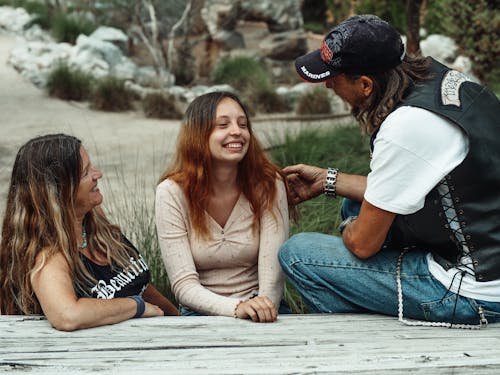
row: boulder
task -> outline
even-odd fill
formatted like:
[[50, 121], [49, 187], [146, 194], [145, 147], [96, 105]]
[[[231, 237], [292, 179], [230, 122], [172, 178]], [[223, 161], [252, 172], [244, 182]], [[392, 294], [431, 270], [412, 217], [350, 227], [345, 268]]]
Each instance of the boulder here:
[[299, 56], [307, 53], [307, 41], [303, 30], [293, 30], [291, 31], [286, 31], [279, 33], [272, 33], [259, 44], [260, 52], [266, 57], [278, 60], [292, 60]]
[[120, 49], [124, 54], [128, 54], [128, 50], [129, 38], [122, 30], [116, 28], [105, 26], [100, 26], [89, 36], [90, 38], [97, 39], [104, 41], [109, 42], [115, 45], [120, 48]]
[[455, 42], [449, 37], [442, 35], [436, 34], [432, 34], [425, 39], [420, 42], [420, 46], [423, 56], [431, 56], [440, 62], [446, 65], [450, 64], [455, 60], [457, 56], [457, 52], [458, 48]]
[[32, 20], [32, 16], [23, 8], [15, 8], [8, 6], [2, 6], [0, 9], [0, 30], [4, 30], [11, 33], [20, 34], [23, 32], [25, 26]]
[[254, 0], [242, 0], [240, 5], [241, 9], [239, 13], [239, 19], [258, 21], [263, 21], [267, 23], [270, 32], [282, 32], [288, 30], [294, 30], [302, 28], [303, 24], [303, 20], [301, 10], [302, 1], [298, 0], [284, 0], [280, 1], [266, 0], [262, 0], [258, 1]]

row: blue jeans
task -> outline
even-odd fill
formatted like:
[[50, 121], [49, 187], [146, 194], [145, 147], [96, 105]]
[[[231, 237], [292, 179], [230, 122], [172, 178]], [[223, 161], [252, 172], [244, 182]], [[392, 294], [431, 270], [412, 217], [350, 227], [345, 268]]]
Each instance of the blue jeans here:
[[[312, 312], [323, 313], [372, 312], [398, 316], [398, 303], [396, 277], [397, 261], [401, 251], [391, 249], [385, 246], [380, 252], [366, 260], [362, 260], [353, 255], [344, 245], [340, 237], [316, 233], [303, 233], [292, 236], [281, 248], [278, 257], [284, 272], [297, 289]], [[476, 300], [459, 296], [451, 292], [431, 275], [428, 269], [426, 258], [427, 251], [412, 250], [405, 255], [402, 262], [401, 279], [403, 294], [404, 317], [430, 321], [479, 324], [478, 309], [481, 305], [489, 322], [500, 322], [500, 303]], [[354, 210], [360, 207], [347, 199], [342, 208], [342, 215], [350, 216], [357, 214]]]

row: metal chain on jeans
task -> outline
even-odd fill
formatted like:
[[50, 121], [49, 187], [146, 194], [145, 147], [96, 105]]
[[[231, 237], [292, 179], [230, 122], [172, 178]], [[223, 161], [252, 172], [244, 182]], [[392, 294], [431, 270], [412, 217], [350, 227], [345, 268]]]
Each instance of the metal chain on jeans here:
[[488, 322], [484, 314], [483, 308], [479, 305], [478, 311], [480, 322], [478, 325], [462, 324], [456, 324], [445, 322], [433, 322], [413, 320], [408, 320], [403, 317], [403, 299], [401, 278], [402, 260], [404, 256], [408, 251], [410, 249], [404, 249], [398, 257], [396, 275], [397, 286], [398, 300], [398, 321], [410, 326], [424, 326], [443, 327], [461, 329], [480, 329], [487, 326]]

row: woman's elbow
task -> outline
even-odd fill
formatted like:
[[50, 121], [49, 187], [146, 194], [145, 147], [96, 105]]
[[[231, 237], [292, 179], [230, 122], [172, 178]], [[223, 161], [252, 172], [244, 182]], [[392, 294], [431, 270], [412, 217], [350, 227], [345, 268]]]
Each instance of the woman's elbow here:
[[62, 312], [56, 317], [47, 317], [47, 318], [53, 327], [58, 330], [63, 331], [71, 332], [83, 328], [81, 320], [77, 315], [72, 313]]

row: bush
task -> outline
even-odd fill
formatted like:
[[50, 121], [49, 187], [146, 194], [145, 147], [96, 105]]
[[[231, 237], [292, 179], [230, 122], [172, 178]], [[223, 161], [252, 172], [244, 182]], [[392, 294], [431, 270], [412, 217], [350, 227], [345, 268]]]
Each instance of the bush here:
[[49, 74], [46, 87], [49, 95], [55, 97], [67, 100], [83, 101], [89, 98], [92, 91], [93, 79], [89, 74], [85, 73], [80, 70], [75, 68], [70, 68], [66, 63], [59, 63]]
[[228, 84], [243, 94], [247, 94], [250, 92], [264, 89], [271, 86], [269, 78], [261, 65], [254, 59], [246, 57], [236, 57], [222, 60], [216, 65], [212, 73], [212, 80], [218, 84]]
[[91, 102], [91, 107], [95, 109], [106, 111], [125, 111], [132, 108], [133, 95], [124, 87], [124, 81], [111, 77], [106, 77], [97, 83]]
[[281, 96], [277, 94], [275, 90], [271, 88], [265, 88], [263, 89], [258, 89], [254, 93], [250, 94], [251, 96], [249, 99], [251, 105], [255, 107], [257, 111], [265, 113], [287, 112], [291, 110], [290, 106]]
[[77, 37], [81, 34], [89, 35], [96, 29], [96, 25], [88, 20], [81, 17], [72, 16], [68, 16], [62, 13], [58, 13], [60, 14], [55, 15], [52, 21], [52, 33], [55, 39], [59, 42], [65, 42], [75, 44]]
[[297, 103], [296, 113], [300, 115], [319, 114], [328, 114], [332, 113], [330, 99], [326, 90], [321, 88], [316, 88], [318, 89], [310, 90], [304, 94], [300, 97]]
[[453, 38], [459, 46], [462, 53], [470, 58], [473, 63], [472, 67], [474, 72], [480, 80], [486, 83], [493, 83], [500, 78], [500, 66], [497, 61], [500, 54], [500, 12], [498, 12], [498, 1], [488, 0], [479, 0], [472, 2], [465, 2], [458, 0], [443, 0], [434, 4], [426, 22], [437, 32], [440, 32]]
[[264, 68], [254, 59], [246, 57], [237, 57], [223, 60], [217, 64], [212, 73], [212, 78], [214, 82], [220, 84], [224, 83], [230, 85], [237, 90], [241, 97], [248, 105], [249, 113], [253, 115], [255, 111], [260, 111], [265, 113], [276, 112], [285, 112], [290, 110], [289, 105], [276, 93]]
[[175, 100], [173, 96], [169, 96], [158, 93], [159, 94], [149, 94], [143, 99], [142, 103], [143, 109], [145, 116], [150, 118], [171, 119], [177, 119], [182, 118], [182, 114], [176, 105]]

